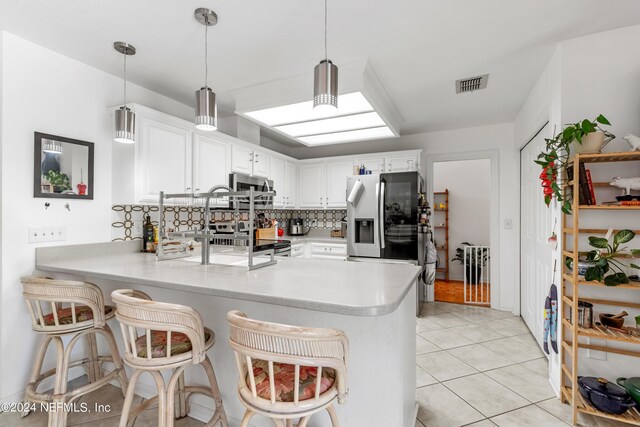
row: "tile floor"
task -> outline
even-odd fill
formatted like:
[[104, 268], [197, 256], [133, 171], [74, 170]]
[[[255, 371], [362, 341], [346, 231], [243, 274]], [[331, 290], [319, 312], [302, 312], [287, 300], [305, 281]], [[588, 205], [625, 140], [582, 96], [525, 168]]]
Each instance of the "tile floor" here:
[[[419, 404], [418, 420], [414, 427], [455, 427], [462, 426], [485, 427], [517, 427], [524, 426], [547, 427], [566, 427], [571, 422], [571, 409], [556, 399], [548, 381], [547, 360], [521, 319], [509, 313], [483, 308], [446, 303], [428, 303], [423, 305], [421, 316], [416, 322], [417, 339], [416, 360], [417, 367], [416, 398]], [[82, 398], [79, 402], [111, 404], [111, 412], [104, 413], [70, 414], [69, 427], [117, 427], [123, 399], [120, 390], [112, 386], [108, 386]], [[34, 413], [23, 419], [18, 414], [0, 413], [0, 427], [33, 427], [46, 426], [47, 418], [45, 413]], [[622, 427], [627, 425], [581, 414], [580, 425], [584, 427]], [[135, 426], [156, 426], [157, 409], [149, 409], [141, 414], [136, 421]], [[203, 425], [191, 417], [175, 422], [175, 427], [189, 427]], [[80, 385], [87, 378], [81, 377], [73, 385]]]
[[[522, 319], [505, 312], [478, 307], [436, 302], [424, 304], [416, 325], [417, 336], [416, 361], [417, 366], [416, 397], [419, 407], [417, 427], [456, 427], [460, 426], [487, 427], [519, 427], [530, 426], [559, 427], [571, 425], [571, 411], [569, 406], [560, 403], [549, 384], [547, 360]], [[584, 427], [622, 427], [626, 424], [580, 414], [580, 425]]]

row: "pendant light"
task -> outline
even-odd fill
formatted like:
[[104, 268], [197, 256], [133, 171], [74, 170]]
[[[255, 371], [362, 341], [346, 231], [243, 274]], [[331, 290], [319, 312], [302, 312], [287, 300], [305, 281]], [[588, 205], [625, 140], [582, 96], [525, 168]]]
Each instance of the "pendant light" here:
[[123, 55], [124, 61], [124, 76], [123, 80], [124, 84], [124, 99], [123, 106], [115, 111], [115, 135], [114, 140], [117, 142], [131, 144], [135, 142], [135, 114], [127, 107], [126, 100], [126, 85], [127, 81], [126, 68], [126, 62], [127, 56], [135, 55], [136, 51], [135, 47], [125, 42], [114, 42], [114, 49]]
[[61, 142], [49, 139], [42, 139], [42, 151], [46, 153], [57, 154], [61, 154], [63, 151]]
[[324, 39], [325, 57], [314, 69], [314, 101], [313, 99], [314, 108], [321, 107], [323, 108], [330, 107], [338, 108], [338, 67], [329, 60], [327, 53], [327, 0], [325, 0], [325, 4]]
[[204, 58], [205, 66], [205, 86], [195, 92], [196, 100], [196, 115], [195, 122], [196, 128], [207, 131], [212, 131], [217, 130], [217, 114], [216, 95], [208, 85], [208, 27], [216, 25], [218, 21], [216, 13], [209, 9], [205, 8], [197, 8], [194, 13], [195, 19], [200, 23], [205, 26], [205, 54]]

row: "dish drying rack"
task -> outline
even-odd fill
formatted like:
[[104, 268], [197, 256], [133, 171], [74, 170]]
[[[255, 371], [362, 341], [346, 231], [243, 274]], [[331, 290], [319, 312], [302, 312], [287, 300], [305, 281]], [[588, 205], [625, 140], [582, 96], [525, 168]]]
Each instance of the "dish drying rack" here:
[[[178, 193], [172, 194], [161, 192], [159, 198], [158, 243], [156, 254], [157, 261], [191, 257], [188, 241], [193, 240], [201, 242], [201, 265], [210, 265], [210, 247], [212, 238], [216, 243], [223, 242], [239, 247], [246, 247], [246, 252], [248, 256], [248, 271], [276, 264], [274, 248], [255, 251], [253, 227], [255, 216], [255, 209], [254, 204], [256, 199], [272, 197], [276, 195], [276, 191], [257, 191], [252, 188], [248, 191], [234, 191], [225, 185], [219, 185], [204, 193]], [[236, 231], [232, 234], [225, 234], [213, 233], [208, 229], [211, 217], [210, 200], [224, 198], [230, 201], [249, 200], [249, 222], [252, 230], [247, 234]], [[174, 204], [203, 207], [205, 211], [204, 230], [192, 230], [181, 232], [167, 232], [163, 218], [164, 206], [167, 204]], [[257, 255], [270, 255], [269, 261], [255, 264], [253, 258]], [[234, 212], [235, 230], [238, 230], [239, 203], [233, 203], [236, 207]]]

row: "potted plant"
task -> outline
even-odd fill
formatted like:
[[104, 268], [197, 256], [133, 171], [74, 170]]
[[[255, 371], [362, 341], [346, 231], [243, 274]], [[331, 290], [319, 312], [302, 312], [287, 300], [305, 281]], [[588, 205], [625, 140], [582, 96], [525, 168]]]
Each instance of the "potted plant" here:
[[571, 157], [571, 150], [572, 146], [583, 152], [598, 152], [609, 142], [616, 137], [600, 126], [610, 126], [610, 122], [603, 115], [599, 115], [595, 120], [586, 120], [567, 125], [564, 130], [552, 138], [546, 138], [546, 149], [539, 154], [535, 162], [543, 168], [540, 178], [544, 194], [545, 203], [549, 206], [553, 197], [561, 204], [563, 213], [571, 214], [572, 210], [571, 202], [572, 192], [570, 187], [565, 186], [566, 182], [562, 174]]
[[63, 173], [52, 170], [49, 170], [45, 176], [49, 183], [53, 185], [53, 189], [55, 193], [60, 193], [67, 190], [71, 190], [71, 184], [69, 179], [67, 175]]
[[589, 245], [596, 249], [588, 252], [587, 256], [587, 260], [596, 263], [592, 267], [588, 267], [584, 275], [586, 281], [592, 281], [596, 280], [602, 282], [608, 286], [614, 286], [630, 283], [629, 278], [622, 268], [631, 267], [636, 269], [640, 268], [637, 264], [631, 263], [627, 266], [618, 260], [622, 257], [630, 255], [635, 256], [640, 256], [640, 249], [632, 249], [626, 252], [626, 247], [620, 247], [621, 245], [630, 241], [635, 237], [635, 233], [630, 230], [626, 229], [618, 231], [614, 236], [612, 244], [605, 238], [593, 236], [589, 236]]
[[479, 276], [480, 266], [486, 266], [489, 259], [489, 250], [482, 250], [478, 256], [472, 256], [471, 251], [467, 251], [466, 256], [466, 265], [465, 262], [465, 247], [472, 246], [476, 246], [472, 243], [466, 242], [462, 242], [460, 247], [456, 248], [455, 257], [451, 259], [458, 262], [462, 265], [467, 267], [465, 273], [469, 284], [478, 284], [480, 278]]

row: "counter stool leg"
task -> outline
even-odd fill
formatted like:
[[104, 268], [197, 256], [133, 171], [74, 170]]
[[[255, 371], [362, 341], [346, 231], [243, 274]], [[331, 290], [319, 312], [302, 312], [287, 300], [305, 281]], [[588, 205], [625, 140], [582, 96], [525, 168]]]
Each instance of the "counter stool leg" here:
[[[155, 381], [158, 392], [158, 427], [173, 427], [173, 408], [169, 408], [167, 405], [167, 389], [165, 385], [164, 380], [160, 372], [156, 371], [148, 371], [153, 377]], [[172, 417], [166, 416], [169, 411]], [[171, 399], [172, 403], [173, 405], [173, 399]]]
[[63, 408], [61, 405], [65, 403], [66, 381], [66, 371], [64, 370], [65, 358], [65, 352], [64, 345], [61, 338], [57, 336], [51, 338], [55, 345], [56, 351], [56, 367], [55, 382], [52, 401], [50, 402], [54, 405], [54, 410], [49, 412], [48, 419], [48, 427], [63, 427], [61, 414]]
[[291, 419], [287, 419], [286, 422], [286, 427], [293, 427], [293, 420]]
[[332, 403], [332, 405], [328, 406], [326, 409], [329, 414], [332, 424], [333, 427], [339, 427], [339, 422], [337, 414], [335, 408]]
[[[52, 339], [52, 336], [45, 336], [42, 340], [40, 344], [32, 370], [30, 378], [29, 385], [34, 387], [34, 391], [40, 378], [43, 362], [49, 345]], [[25, 410], [21, 413], [21, 417], [27, 416], [30, 412], [29, 405], [25, 405]], [[30, 401], [26, 398], [24, 403], [30, 403]]]
[[[188, 414], [188, 410], [185, 387], [184, 370], [182, 370], [179, 375], [177, 379], [176, 388], [177, 399], [175, 403], [175, 409], [174, 411], [175, 415], [175, 419], [185, 418]], [[174, 370], [174, 376], [176, 371], [178, 369]]]
[[301, 418], [297, 427], [306, 427], [307, 424], [310, 418], [310, 415], [306, 416]]
[[[114, 366], [114, 370], [118, 370], [118, 374], [117, 378], [120, 384], [123, 396], [126, 396], [128, 385], [128, 381], [125, 369], [116, 343], [113, 333], [111, 329], [108, 325], [105, 325], [104, 330], [98, 330], [105, 338], [108, 344]], [[102, 375], [102, 370], [100, 367], [101, 377]]]
[[131, 409], [132, 403], [135, 396], [135, 388], [137, 381], [139, 377], [143, 371], [139, 370], [135, 370], [130, 379], [127, 389], [124, 402], [120, 419], [119, 427], [127, 427], [131, 424], [133, 424], [134, 417], [131, 423], [128, 423], [129, 416]]
[[240, 427], [248, 427], [249, 423], [251, 419], [255, 413], [247, 409], [244, 416], [242, 421]]
[[205, 359], [201, 362], [206, 372], [209, 379], [210, 385], [215, 403], [216, 409], [211, 421], [215, 421], [214, 422], [213, 426], [218, 419], [220, 423], [223, 427], [229, 427], [221, 396], [220, 390], [217, 382], [213, 367], [209, 358], [205, 353]]
[[[169, 427], [173, 427], [174, 418], [177, 419], [186, 416], [180, 413], [182, 409], [180, 400], [179, 398], [177, 403], [175, 399], [177, 393], [176, 388], [177, 386], [179, 391], [179, 385], [181, 378], [184, 382], [184, 372], [185, 366], [180, 366], [182, 367], [175, 368], [173, 373], [166, 388], [166, 403], [165, 414], [167, 425]], [[177, 407], [179, 411], [175, 411]]]
[[87, 372], [88, 380], [89, 383], [92, 383], [96, 381], [101, 378], [100, 372], [101, 370], [98, 360], [97, 342], [95, 334], [91, 333], [85, 335], [86, 347], [86, 354], [88, 361], [84, 364]]

